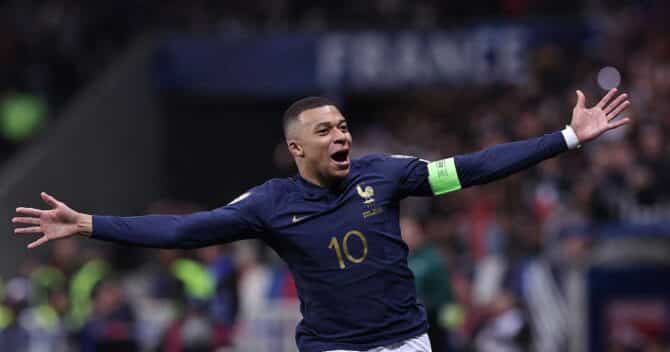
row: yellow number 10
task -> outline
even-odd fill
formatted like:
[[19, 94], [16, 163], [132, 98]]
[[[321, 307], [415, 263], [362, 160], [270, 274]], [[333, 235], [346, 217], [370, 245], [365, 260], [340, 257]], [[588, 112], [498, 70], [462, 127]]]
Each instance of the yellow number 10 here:
[[[361, 263], [365, 259], [367, 255], [368, 249], [367, 241], [365, 237], [360, 231], [353, 230], [346, 233], [342, 241], [342, 244], [344, 255], [347, 259], [349, 261], [353, 263]], [[362, 255], [358, 258], [352, 256], [349, 251], [348, 246], [348, 241], [351, 236], [355, 236], [361, 239], [363, 247], [363, 251]], [[345, 265], [340, 247], [337, 238], [333, 235], [329, 244], [328, 248], [335, 250], [338, 260], [340, 269], [345, 269]]]

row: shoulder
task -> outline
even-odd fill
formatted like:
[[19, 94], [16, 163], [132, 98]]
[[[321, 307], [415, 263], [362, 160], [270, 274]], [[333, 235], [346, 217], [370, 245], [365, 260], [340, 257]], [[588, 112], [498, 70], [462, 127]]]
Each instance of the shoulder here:
[[368, 167], [376, 165], [381, 164], [390, 157], [388, 154], [378, 153], [373, 153], [375, 154], [370, 154], [356, 158], [352, 159], [352, 166], [355, 168], [361, 168]]
[[284, 178], [274, 178], [270, 179], [265, 182], [250, 189], [247, 193], [255, 194], [257, 199], [265, 201], [279, 202], [294, 193], [299, 192], [298, 181], [293, 177], [288, 177]]
[[254, 214], [263, 217], [272, 214], [278, 203], [282, 202], [290, 192], [292, 182], [290, 178], [275, 178], [266, 181], [249, 189], [234, 199], [226, 205], [226, 208], [238, 210], [248, 214]]
[[274, 193], [275, 183], [273, 178], [261, 184], [251, 187], [228, 203], [227, 206], [235, 205], [239, 203], [248, 203], [258, 201], [265, 201], [272, 198]]
[[415, 162], [429, 163], [428, 161], [414, 156], [400, 154], [396, 154], [374, 153], [352, 160], [352, 165], [356, 168], [383, 168], [403, 166]]
[[255, 186], [251, 188], [248, 192], [256, 193], [262, 195], [266, 197], [270, 197], [290, 191], [293, 187], [294, 183], [290, 177], [288, 178], [273, 178], [268, 180], [261, 184]]

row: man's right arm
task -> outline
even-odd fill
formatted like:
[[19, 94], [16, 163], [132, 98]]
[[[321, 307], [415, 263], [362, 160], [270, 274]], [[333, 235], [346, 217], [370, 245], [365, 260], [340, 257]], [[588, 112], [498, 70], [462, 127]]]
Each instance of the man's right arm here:
[[264, 220], [270, 212], [271, 201], [266, 187], [259, 186], [246, 193], [227, 205], [213, 210], [199, 212], [187, 215], [152, 215], [129, 217], [90, 215], [75, 211], [46, 193], [42, 193], [42, 198], [52, 209], [45, 210], [22, 207], [17, 208], [17, 216], [11, 221], [18, 225], [32, 225], [25, 227], [18, 227], [14, 230], [16, 234], [41, 234], [42, 236], [28, 245], [29, 248], [34, 248], [51, 240], [69, 237], [75, 235], [81, 235], [101, 240], [139, 246], [158, 248], [192, 248], [256, 237], [265, 232], [267, 228]]
[[138, 246], [158, 248], [195, 248], [220, 243], [224, 243], [242, 239], [252, 238], [263, 232], [263, 228], [252, 221], [247, 220], [239, 210], [231, 207], [223, 207], [208, 211], [199, 212], [187, 215], [153, 215], [130, 217], [104, 216], [91, 215], [91, 237], [95, 239]]

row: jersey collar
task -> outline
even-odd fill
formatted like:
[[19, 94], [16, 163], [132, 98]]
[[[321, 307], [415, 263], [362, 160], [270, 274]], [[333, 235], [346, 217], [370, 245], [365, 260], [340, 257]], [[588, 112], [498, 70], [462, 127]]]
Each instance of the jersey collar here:
[[295, 178], [299, 187], [304, 198], [310, 200], [316, 200], [324, 198], [329, 198], [338, 196], [345, 188], [346, 184], [347, 184], [351, 174], [351, 171], [345, 179], [332, 189], [327, 188], [314, 184], [303, 178], [300, 174], [296, 174]]

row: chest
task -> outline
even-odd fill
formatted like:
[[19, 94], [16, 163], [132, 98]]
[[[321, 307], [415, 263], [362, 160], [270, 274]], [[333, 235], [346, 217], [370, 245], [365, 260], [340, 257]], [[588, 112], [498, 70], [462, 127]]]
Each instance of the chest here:
[[316, 270], [353, 270], [390, 262], [402, 257], [406, 247], [402, 241], [398, 223], [398, 203], [394, 198], [394, 185], [380, 177], [359, 177], [351, 181], [341, 194], [327, 194], [317, 199], [298, 198], [284, 204], [277, 210], [273, 223], [277, 224], [271, 239], [271, 244], [288, 263]]

